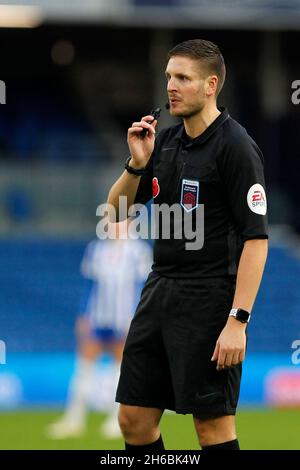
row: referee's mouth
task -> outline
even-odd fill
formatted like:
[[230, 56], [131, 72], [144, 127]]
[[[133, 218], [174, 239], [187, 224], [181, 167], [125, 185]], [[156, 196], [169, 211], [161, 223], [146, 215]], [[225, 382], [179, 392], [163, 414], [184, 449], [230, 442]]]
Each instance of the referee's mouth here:
[[173, 98], [169, 98], [169, 101], [171, 105], [173, 105], [180, 102], [181, 100]]

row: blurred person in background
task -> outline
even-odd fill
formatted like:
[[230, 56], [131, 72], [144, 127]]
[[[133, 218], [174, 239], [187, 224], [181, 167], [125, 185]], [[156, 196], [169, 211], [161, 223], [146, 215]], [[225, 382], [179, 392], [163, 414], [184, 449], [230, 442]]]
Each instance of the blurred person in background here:
[[[70, 384], [67, 404], [63, 416], [56, 422], [49, 425], [46, 430], [48, 437], [55, 439], [61, 439], [79, 436], [85, 433], [87, 412], [89, 408], [89, 399], [97, 367], [97, 361], [104, 351], [111, 353], [114, 359], [112, 378], [115, 390], [118, 382], [120, 367], [124, 345], [130, 322], [134, 313], [138, 294], [138, 289], [145, 280], [151, 268], [152, 258], [152, 251], [150, 245], [140, 239], [134, 240], [130, 239], [128, 235], [129, 228], [128, 221], [108, 225], [109, 238], [105, 240], [93, 240], [87, 247], [81, 265], [81, 272], [86, 281], [86, 292], [82, 300], [81, 313], [76, 322], [76, 332], [78, 344], [77, 361], [75, 371]], [[121, 435], [117, 417], [118, 407], [112, 398], [113, 409], [102, 425], [101, 434], [107, 438], [116, 438]]]

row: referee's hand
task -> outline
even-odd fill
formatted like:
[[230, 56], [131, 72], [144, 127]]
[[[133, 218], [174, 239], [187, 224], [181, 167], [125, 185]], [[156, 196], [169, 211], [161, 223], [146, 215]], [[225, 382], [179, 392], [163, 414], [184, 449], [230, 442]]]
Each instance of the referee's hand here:
[[[131, 156], [133, 160], [132, 165], [135, 168], [144, 168], [146, 165], [152, 153], [154, 148], [155, 138], [155, 128], [157, 124], [157, 120], [153, 120], [153, 116], [149, 115], [144, 117], [138, 122], [134, 122], [128, 130], [127, 140]], [[141, 133], [145, 129], [148, 131], [144, 137], [141, 137]]]
[[245, 358], [246, 342], [246, 334], [245, 332], [247, 324], [242, 323], [238, 321], [233, 317], [229, 317], [226, 325], [219, 336], [212, 356], [211, 361], [217, 361], [217, 365], [216, 369], [219, 371], [232, 367], [242, 362]]

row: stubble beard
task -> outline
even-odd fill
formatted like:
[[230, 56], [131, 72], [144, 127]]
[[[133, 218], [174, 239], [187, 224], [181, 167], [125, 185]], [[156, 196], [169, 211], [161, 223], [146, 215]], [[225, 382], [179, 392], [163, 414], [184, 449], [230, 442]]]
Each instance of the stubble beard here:
[[172, 113], [173, 116], [176, 117], [184, 119], [189, 119], [199, 114], [200, 114], [204, 107], [204, 104], [200, 103], [202, 104], [196, 104], [198, 105], [193, 107], [193, 108], [180, 113]]

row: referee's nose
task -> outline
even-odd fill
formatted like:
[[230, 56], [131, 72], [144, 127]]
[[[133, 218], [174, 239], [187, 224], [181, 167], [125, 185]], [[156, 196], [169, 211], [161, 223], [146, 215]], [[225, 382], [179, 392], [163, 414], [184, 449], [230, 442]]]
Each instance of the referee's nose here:
[[168, 81], [167, 86], [167, 91], [169, 95], [170, 99], [172, 94], [173, 93], [178, 91], [177, 88], [176, 81], [175, 79], [171, 77]]

